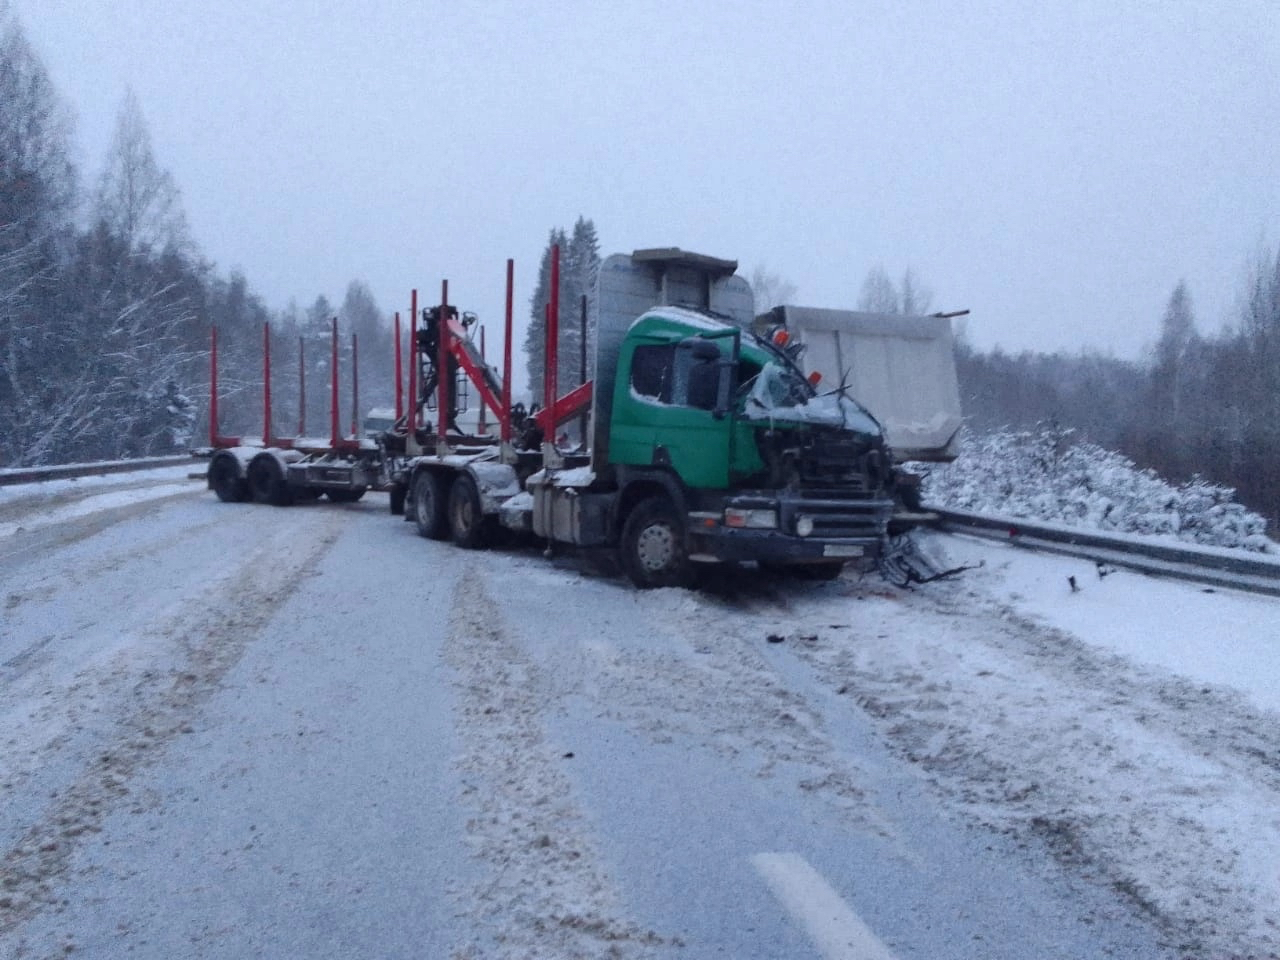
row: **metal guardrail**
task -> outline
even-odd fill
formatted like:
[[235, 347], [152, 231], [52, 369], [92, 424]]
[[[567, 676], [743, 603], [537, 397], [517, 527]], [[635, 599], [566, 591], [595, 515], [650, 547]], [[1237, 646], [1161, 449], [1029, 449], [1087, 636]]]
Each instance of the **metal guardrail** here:
[[120, 461], [111, 461], [26, 468], [0, 469], [0, 486], [127, 472], [169, 466], [177, 466], [194, 463], [197, 458], [189, 454]]
[[935, 526], [945, 531], [971, 534], [999, 540], [1028, 549], [1078, 557], [1150, 574], [1280, 597], [1280, 557], [1221, 548], [1160, 543], [1131, 535], [1115, 534], [1017, 518], [988, 516], [961, 511], [928, 508], [939, 517]]

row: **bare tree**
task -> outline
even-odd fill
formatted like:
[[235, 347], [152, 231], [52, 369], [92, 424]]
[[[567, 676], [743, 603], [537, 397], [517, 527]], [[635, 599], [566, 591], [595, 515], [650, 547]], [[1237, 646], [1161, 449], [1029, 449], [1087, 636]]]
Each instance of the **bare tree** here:
[[900, 306], [902, 314], [910, 316], [919, 316], [927, 314], [931, 308], [933, 297], [932, 291], [920, 282], [913, 268], [907, 267], [903, 275], [900, 286]]
[[70, 158], [71, 115], [57, 94], [42, 62], [32, 51], [6, 0], [0, 0], [0, 225], [19, 225], [0, 240], [13, 250], [68, 223], [75, 207], [77, 186], [75, 170]]
[[857, 306], [858, 310], [875, 313], [896, 314], [901, 312], [899, 294], [896, 286], [882, 265], [875, 265], [868, 273], [863, 283]]
[[793, 303], [797, 293], [797, 287], [778, 274], [767, 269], [766, 265], [759, 265], [753, 269], [750, 280], [750, 284], [754, 299], [756, 313], [764, 313], [776, 306]]
[[152, 251], [158, 253], [167, 250], [186, 252], [191, 245], [180, 193], [170, 173], [159, 166], [154, 155], [150, 136], [137, 96], [129, 89], [118, 113], [114, 135], [99, 182], [95, 199], [95, 218], [103, 221], [114, 235], [124, 240], [130, 251]]
[[1170, 425], [1176, 426], [1180, 418], [1183, 395], [1185, 358], [1189, 347], [1195, 337], [1195, 328], [1190, 295], [1185, 281], [1179, 281], [1172, 292], [1162, 321], [1160, 338], [1155, 348], [1154, 362], [1151, 373], [1153, 405], [1153, 416]]

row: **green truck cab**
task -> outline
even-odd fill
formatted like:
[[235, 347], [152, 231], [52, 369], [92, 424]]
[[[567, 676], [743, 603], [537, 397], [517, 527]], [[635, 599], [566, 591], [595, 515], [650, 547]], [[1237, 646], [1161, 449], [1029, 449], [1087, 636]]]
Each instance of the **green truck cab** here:
[[[618, 348], [607, 441], [608, 463], [623, 506], [632, 505], [618, 535], [622, 564], [634, 581], [645, 586], [686, 583], [695, 562], [751, 561], [817, 578], [835, 577], [848, 559], [878, 557], [893, 508], [891, 462], [880, 426], [868, 412], [840, 392], [818, 393], [785, 350], [713, 313], [675, 306], [652, 307], [631, 324]], [[626, 496], [629, 488], [646, 490], [647, 496]]]

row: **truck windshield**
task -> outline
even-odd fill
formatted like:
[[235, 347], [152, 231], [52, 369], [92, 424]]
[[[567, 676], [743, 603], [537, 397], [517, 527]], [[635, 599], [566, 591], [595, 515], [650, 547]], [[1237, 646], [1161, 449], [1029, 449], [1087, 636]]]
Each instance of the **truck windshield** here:
[[763, 366], [758, 374], [743, 385], [742, 415], [749, 419], [783, 420], [837, 426], [873, 435], [880, 435], [880, 426], [869, 413], [838, 389], [819, 394], [795, 367], [770, 361]]

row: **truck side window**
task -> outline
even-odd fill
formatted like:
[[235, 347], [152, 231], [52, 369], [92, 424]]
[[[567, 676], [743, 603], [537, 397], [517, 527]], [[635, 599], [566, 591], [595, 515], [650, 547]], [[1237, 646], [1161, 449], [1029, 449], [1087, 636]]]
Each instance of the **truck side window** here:
[[639, 396], [665, 403], [671, 403], [672, 373], [675, 350], [674, 345], [640, 345], [635, 348], [632, 359], [631, 370], [631, 387]]
[[[678, 365], [682, 359], [685, 369], [677, 371], [676, 381], [684, 386], [684, 391], [677, 390], [676, 403], [704, 410], [711, 410], [715, 408], [719, 374], [717, 363], [690, 358], [686, 352], [686, 356], [678, 359]], [[686, 393], [684, 397], [678, 396], [682, 392]]]

